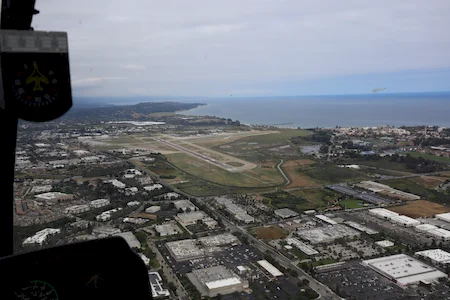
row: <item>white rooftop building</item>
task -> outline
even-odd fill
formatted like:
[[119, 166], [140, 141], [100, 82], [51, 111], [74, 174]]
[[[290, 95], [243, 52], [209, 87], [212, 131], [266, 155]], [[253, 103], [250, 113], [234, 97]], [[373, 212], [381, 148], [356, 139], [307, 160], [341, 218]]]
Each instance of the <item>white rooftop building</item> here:
[[394, 242], [387, 240], [381, 240], [383, 241], [379, 241], [375, 242], [375, 244], [383, 248], [391, 247], [394, 246]]
[[94, 200], [90, 202], [89, 206], [92, 208], [98, 208], [109, 205], [110, 203], [111, 202], [107, 199], [96, 199], [98, 200]]
[[420, 251], [415, 253], [415, 255], [422, 256], [431, 259], [434, 263], [443, 264], [449, 264], [450, 262], [450, 253], [447, 252], [440, 249], [429, 249], [431, 250]]
[[434, 225], [428, 224], [422, 224], [415, 226], [415, 229], [420, 232], [427, 232], [431, 230], [437, 229], [438, 227]]
[[315, 217], [331, 225], [334, 225], [339, 224], [337, 222], [324, 215], [315, 215]]
[[98, 226], [100, 227], [95, 227], [92, 232], [92, 234], [100, 238], [109, 236], [114, 235], [121, 232], [121, 230], [117, 228], [109, 226]]
[[256, 262], [269, 273], [273, 276], [276, 277], [283, 276], [283, 273], [281, 272], [274, 266], [269, 262], [266, 260], [261, 260]]
[[177, 200], [179, 201], [175, 201], [174, 204], [176, 208], [177, 209], [181, 209], [185, 212], [188, 210], [193, 211], [197, 209], [197, 208], [191, 201], [187, 200]]
[[444, 214], [439, 214], [435, 215], [436, 218], [443, 221], [450, 222], [450, 213], [442, 213]]
[[169, 290], [165, 289], [163, 289], [161, 284], [162, 280], [162, 279], [158, 272], [149, 272], [149, 280], [151, 288], [153, 298], [163, 297], [167, 297], [171, 296]]
[[166, 243], [166, 246], [173, 257], [178, 261], [203, 257], [204, 253], [197, 245], [195, 240], [191, 239], [187, 239], [185, 240], [175, 241]]
[[145, 210], [146, 213], [155, 213], [159, 211], [160, 211], [161, 207], [160, 209], [160, 206], [151, 206], [146, 209]]
[[138, 218], [133, 218], [127, 217], [123, 219], [124, 224], [125, 223], [138, 224], [144, 224], [149, 221], [148, 219]]
[[160, 236], [166, 236], [175, 235], [179, 233], [172, 225], [173, 224], [164, 224], [162, 225], [157, 225], [155, 226], [155, 230], [158, 232]]
[[111, 218], [111, 214], [122, 210], [122, 208], [115, 208], [101, 213], [101, 214], [96, 216], [96, 220], [99, 221], [107, 221]]
[[212, 247], [224, 245], [231, 244], [239, 242], [239, 240], [235, 236], [230, 233], [223, 233], [225, 234], [221, 234], [213, 236], [209, 236], [201, 237], [198, 239], [200, 243], [202, 243], [203, 246], [208, 247]]
[[33, 186], [30, 192], [31, 193], [33, 194], [38, 193], [43, 193], [48, 192], [52, 190], [52, 185], [45, 185], [41, 186]]
[[439, 228], [435, 228], [437, 229], [434, 229], [427, 231], [427, 235], [428, 234], [432, 236], [443, 240], [446, 241], [450, 240], [450, 231], [445, 229]]
[[307, 255], [315, 255], [320, 253], [314, 249], [310, 246], [306, 244], [295, 238], [287, 238], [286, 241], [289, 245], [293, 245], [301, 251]]
[[274, 214], [284, 219], [287, 218], [294, 217], [299, 215], [298, 213], [288, 208], [281, 208], [283, 209], [278, 209], [274, 211]]
[[32, 236], [25, 239], [22, 244], [23, 246], [27, 245], [36, 244], [42, 245], [47, 239], [50, 235], [52, 235], [60, 233], [61, 231], [60, 229], [46, 228], [42, 230], [37, 232]]
[[178, 221], [179, 220], [184, 226], [196, 224], [197, 222], [198, 221], [203, 219], [207, 217], [206, 213], [205, 213], [202, 211], [193, 211], [189, 212], [181, 213], [177, 214]]
[[250, 223], [254, 222], [255, 221], [254, 217], [253, 217], [250, 215], [246, 213], [244, 214], [237, 214], [234, 216], [236, 220], [241, 221], [247, 224]]
[[411, 257], [404, 254], [395, 255], [362, 261], [362, 264], [367, 266], [373, 269], [382, 275], [392, 280], [403, 287], [421, 282], [428, 282], [437, 280], [440, 278], [446, 278], [447, 275], [433, 267], [419, 261]]
[[127, 206], [131, 207], [135, 206], [139, 206], [140, 202], [138, 201], [131, 201], [127, 203]]
[[233, 273], [223, 266], [221, 265], [207, 268], [194, 270], [187, 275], [190, 280], [197, 288], [203, 296], [214, 297], [219, 294], [224, 295], [242, 291], [248, 287], [248, 282], [244, 281], [239, 277]]
[[114, 180], [108, 180], [104, 182], [106, 183], [110, 183], [114, 186], [121, 189], [126, 187], [126, 185], [118, 180], [116, 179], [112, 179]]
[[145, 185], [144, 190], [148, 191], [159, 190], [157, 189], [161, 189], [164, 187], [160, 184], [155, 184], [147, 186], [146, 187]]
[[376, 209], [371, 209], [369, 210], [369, 214], [371, 214], [379, 218], [388, 219], [390, 219], [394, 217], [399, 216], [399, 214], [395, 212], [382, 208], [374, 208]]
[[421, 224], [421, 222], [417, 220], [404, 215], [400, 215], [398, 216], [394, 216], [390, 218], [390, 221], [397, 224], [407, 227], [416, 226]]
[[73, 194], [67, 194], [59, 192], [46, 192], [48, 193], [38, 194], [40, 195], [35, 195], [35, 198], [39, 200], [44, 200], [60, 202], [64, 200], [69, 200], [73, 199]]
[[89, 211], [90, 209], [91, 208], [87, 205], [76, 205], [68, 207], [64, 210], [65, 214], [77, 214]]
[[119, 236], [125, 239], [125, 240], [128, 244], [130, 248], [135, 248], [139, 249], [141, 248], [141, 244], [140, 243], [132, 232], [120, 232], [122, 233], [117, 233], [113, 235], [115, 236]]

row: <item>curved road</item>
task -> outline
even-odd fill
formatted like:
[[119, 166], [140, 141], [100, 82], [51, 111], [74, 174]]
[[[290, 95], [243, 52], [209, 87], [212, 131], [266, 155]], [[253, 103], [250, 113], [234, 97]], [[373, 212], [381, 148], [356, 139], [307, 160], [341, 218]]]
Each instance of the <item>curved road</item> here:
[[290, 183], [290, 179], [289, 179], [281, 168], [281, 164], [282, 165], [284, 161], [282, 158], [280, 162], [277, 166], [277, 167], [279, 171], [286, 181], [285, 185], [289, 185]]

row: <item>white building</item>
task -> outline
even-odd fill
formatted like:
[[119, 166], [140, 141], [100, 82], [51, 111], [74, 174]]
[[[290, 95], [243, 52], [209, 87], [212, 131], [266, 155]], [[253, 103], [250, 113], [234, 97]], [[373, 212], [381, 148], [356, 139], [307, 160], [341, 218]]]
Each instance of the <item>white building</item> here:
[[324, 215], [315, 215], [315, 217], [331, 225], [334, 225], [339, 224], [337, 222]]
[[431, 259], [434, 263], [439, 264], [445, 265], [450, 263], [450, 253], [447, 252], [440, 249], [429, 249], [431, 250], [420, 251], [415, 253], [415, 255], [425, 257]]
[[392, 241], [386, 240], [381, 240], [383, 241], [379, 241], [375, 242], [375, 244], [383, 248], [391, 247], [395, 245], [394, 244]]
[[138, 201], [131, 201], [127, 203], [127, 207], [128, 206], [130, 207], [137, 206], [141, 203]]
[[185, 226], [192, 225], [197, 223], [197, 221], [202, 220], [207, 217], [206, 213], [205, 213], [202, 211], [190, 211], [192, 212], [181, 213], [177, 214], [177, 217], [181, 224]]
[[236, 214], [234, 217], [236, 220], [241, 221], [247, 224], [250, 223], [254, 222], [255, 221], [254, 217], [253, 217], [250, 215], [246, 213], [244, 214]]
[[121, 189], [125, 188], [126, 186], [125, 184], [116, 179], [112, 179], [114, 180], [108, 180], [104, 182], [106, 183], [110, 183], [114, 186]]
[[198, 208], [191, 202], [192, 201], [187, 200], [177, 200], [179, 201], [175, 201], [174, 204], [177, 210], [182, 209], [185, 213], [187, 210], [194, 211]]
[[295, 238], [287, 238], [286, 241], [289, 245], [293, 245], [301, 251], [305, 253], [307, 255], [314, 255], [319, 254], [319, 252], [315, 250], [315, 249], [308, 245]]
[[25, 239], [22, 244], [23, 246], [35, 244], [41, 245], [46, 241], [49, 236], [60, 233], [61, 231], [60, 229], [46, 228], [42, 230], [37, 232], [32, 236]]
[[278, 209], [274, 211], [274, 214], [284, 219], [287, 218], [294, 217], [299, 215], [298, 213], [288, 208], [281, 208], [283, 209]]
[[170, 293], [167, 289], [163, 289], [161, 284], [162, 280], [162, 279], [158, 272], [149, 272], [149, 280], [151, 288], [152, 294], [153, 299], [161, 297], [169, 297]]
[[109, 236], [114, 235], [121, 232], [121, 230], [120, 229], [109, 226], [100, 226], [93, 229], [92, 234], [100, 238]]
[[148, 191], [152, 191], [161, 189], [164, 187], [160, 184], [152, 184], [154, 185], [146, 186], [145, 185], [144, 190]]
[[397, 224], [407, 227], [409, 227], [416, 226], [421, 224], [421, 222], [417, 220], [404, 215], [398, 215], [400, 216], [395, 216], [391, 217], [390, 221]]
[[398, 254], [390, 256], [367, 260], [363, 261], [362, 264], [376, 271], [382, 275], [394, 281], [399, 285], [404, 287], [421, 282], [428, 282], [437, 280], [440, 278], [447, 278], [447, 275], [433, 267], [419, 261], [411, 257], [404, 254]]
[[422, 224], [415, 226], [415, 229], [420, 232], [427, 232], [431, 230], [437, 229], [438, 227], [434, 225], [428, 224]]
[[160, 209], [160, 206], [151, 206], [146, 209], [145, 210], [146, 213], [155, 213], [159, 211], [160, 211], [161, 207]]
[[219, 265], [220, 266], [216, 266], [203, 269], [193, 270], [192, 273], [188, 273], [188, 277], [191, 281], [197, 288], [203, 296], [214, 297], [219, 294], [223, 295], [232, 293], [236, 292], [240, 292], [248, 288], [248, 282], [244, 281], [239, 277], [227, 269], [223, 266]]
[[147, 219], [139, 218], [133, 218], [127, 217], [123, 219], [124, 224], [125, 223], [137, 224], [141, 225], [139, 224], [144, 224], [149, 221]]
[[61, 202], [65, 200], [72, 200], [74, 196], [72, 195], [74, 194], [67, 194], [59, 192], [48, 192], [43, 194], [35, 195], [35, 199], [42, 200], [56, 202]]
[[369, 210], [369, 214], [373, 215], [379, 218], [386, 219], [390, 219], [393, 217], [399, 216], [399, 214], [389, 210], [382, 208], [374, 208], [376, 209], [371, 209]]
[[52, 190], [52, 185], [45, 185], [41, 186], [33, 186], [30, 192], [31, 193], [33, 194], [38, 193], [43, 193], [48, 192]]
[[444, 214], [439, 214], [435, 215], [436, 218], [443, 221], [450, 222], [450, 213], [442, 213]]
[[175, 235], [179, 233], [172, 225], [173, 224], [164, 224], [162, 225], [157, 225], [155, 226], [155, 230], [158, 232], [160, 236], [166, 236]]
[[121, 208], [116, 208], [104, 212], [99, 215], [96, 216], [96, 220], [99, 221], [106, 221], [110, 220], [112, 214], [121, 210], [123, 209]]
[[98, 208], [109, 205], [110, 203], [111, 202], [107, 199], [99, 199], [91, 201], [89, 205], [90, 205], [91, 208]]
[[445, 229], [439, 228], [435, 228], [437, 229], [434, 229], [427, 231], [427, 234], [439, 239], [446, 241], [450, 240], [450, 231]]
[[125, 239], [130, 248], [135, 248], [139, 249], [141, 248], [141, 244], [140, 243], [132, 232], [123, 232], [119, 233], [113, 235], [115, 236], [119, 236]]
[[65, 214], [78, 214], [89, 211], [90, 209], [91, 208], [87, 205], [75, 205], [73, 206], [67, 207], [65, 210]]
[[283, 276], [283, 273], [281, 272], [274, 266], [269, 262], [266, 260], [261, 260], [256, 262], [269, 273], [273, 276], [276, 277]]

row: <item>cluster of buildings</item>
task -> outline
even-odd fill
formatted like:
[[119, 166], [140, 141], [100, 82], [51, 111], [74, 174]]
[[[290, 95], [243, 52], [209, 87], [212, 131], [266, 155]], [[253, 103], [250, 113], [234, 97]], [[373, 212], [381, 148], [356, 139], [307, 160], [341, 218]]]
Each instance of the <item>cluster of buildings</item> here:
[[421, 199], [421, 197], [417, 195], [392, 188], [390, 186], [375, 182], [371, 181], [363, 181], [355, 185], [357, 186], [364, 189], [368, 190], [372, 192], [381, 194], [389, 197], [389, 198], [408, 201], [413, 200], [417, 200]]
[[233, 200], [225, 197], [218, 197], [220, 198], [216, 198], [216, 203], [233, 216], [236, 220], [247, 224], [255, 221], [254, 217], [248, 214], [246, 210], [241, 207], [233, 202]]
[[110, 205], [110, 201], [107, 199], [98, 199], [92, 201], [88, 204], [76, 205], [68, 207], [65, 209], [65, 213], [68, 214], [79, 214], [91, 210], [89, 209], [94, 209], [99, 208]]

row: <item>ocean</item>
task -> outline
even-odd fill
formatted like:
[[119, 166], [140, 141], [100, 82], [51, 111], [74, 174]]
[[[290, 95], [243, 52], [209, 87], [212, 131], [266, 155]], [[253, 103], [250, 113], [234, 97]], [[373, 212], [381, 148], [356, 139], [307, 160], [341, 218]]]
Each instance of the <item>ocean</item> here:
[[203, 99], [199, 102], [207, 104], [191, 110], [180, 112], [185, 115], [203, 115], [230, 118], [246, 124], [256, 124], [306, 128], [319, 127], [328, 128], [338, 126], [346, 127], [351, 126], [361, 127], [387, 125], [396, 126], [433, 125], [445, 127], [450, 127], [450, 92], [448, 93], [385, 94], [355, 95], [323, 96], [279, 97], [255, 98], [236, 98], [232, 97], [219, 99]]

